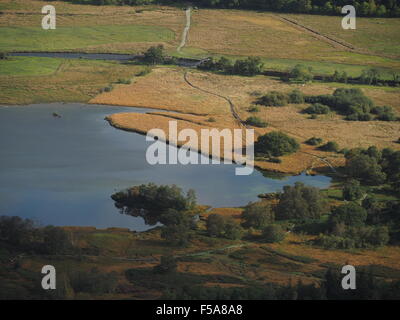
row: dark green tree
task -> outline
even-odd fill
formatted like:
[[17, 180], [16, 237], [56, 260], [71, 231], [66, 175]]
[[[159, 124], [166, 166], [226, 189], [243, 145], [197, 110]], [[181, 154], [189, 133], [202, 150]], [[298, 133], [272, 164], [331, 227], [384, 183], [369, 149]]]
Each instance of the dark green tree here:
[[296, 152], [300, 147], [299, 143], [295, 139], [288, 136], [282, 132], [274, 131], [261, 136], [257, 140], [255, 144], [255, 152], [265, 154], [267, 155], [277, 157]]

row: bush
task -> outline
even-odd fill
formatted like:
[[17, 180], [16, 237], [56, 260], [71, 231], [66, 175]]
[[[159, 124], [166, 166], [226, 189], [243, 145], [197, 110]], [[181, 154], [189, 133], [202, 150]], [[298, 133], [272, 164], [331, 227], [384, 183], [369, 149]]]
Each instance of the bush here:
[[4, 60], [8, 59], [8, 53], [4, 52], [0, 52], [0, 60]]
[[113, 293], [115, 290], [118, 283], [117, 278], [116, 272], [107, 273], [99, 272], [98, 268], [93, 268], [90, 272], [86, 272], [82, 271], [73, 273], [69, 275], [70, 283], [73, 291], [77, 293], [81, 292], [95, 294]]
[[334, 209], [329, 217], [329, 222], [332, 228], [337, 224], [342, 223], [347, 226], [362, 226], [365, 222], [367, 218], [367, 212], [364, 208], [359, 205], [355, 203], [347, 203], [349, 204], [342, 205]]
[[299, 64], [300, 65], [296, 65], [291, 71], [290, 74], [290, 78], [301, 82], [307, 82], [313, 80], [313, 75], [311, 72], [311, 67], [307, 67]]
[[258, 112], [260, 111], [260, 108], [257, 106], [253, 105], [254, 106], [250, 106], [248, 110], [248, 112], [253, 112], [251, 113]]
[[113, 88], [113, 87], [114, 86], [110, 85], [104, 88], [105, 93], [106, 92], [110, 92]]
[[233, 73], [235, 74], [247, 76], [253, 76], [257, 74], [260, 74], [263, 70], [263, 63], [262, 63], [260, 58], [256, 57], [249, 57], [244, 60], [236, 60], [236, 61], [233, 67]]
[[394, 113], [393, 109], [389, 106], [385, 106], [381, 107], [379, 106], [375, 106], [371, 111], [371, 113], [375, 114], [377, 120], [386, 121], [396, 121], [397, 119], [397, 118]]
[[270, 205], [265, 203], [266, 202], [260, 202], [250, 203], [247, 205], [242, 213], [241, 217], [243, 221], [242, 225], [246, 228], [250, 228], [261, 229], [265, 227], [269, 224], [273, 222], [275, 217], [272, 209]]
[[266, 106], [282, 106], [287, 105], [288, 101], [288, 97], [286, 94], [279, 92], [275, 91], [271, 91], [258, 99], [257, 104], [263, 105]]
[[255, 144], [255, 151], [264, 154], [271, 156], [278, 157], [283, 155], [292, 153], [297, 151], [300, 147], [297, 141], [294, 139], [281, 132], [274, 131], [261, 136], [257, 140]]
[[285, 236], [285, 232], [280, 225], [272, 224], [266, 227], [263, 231], [262, 236], [263, 241], [270, 243], [280, 242], [284, 240]]
[[306, 144], [315, 146], [321, 144], [323, 141], [323, 139], [315, 137], [313, 137], [305, 141]]
[[110, 197], [115, 201], [115, 205], [122, 213], [134, 216], [139, 216], [143, 218], [147, 224], [153, 225], [159, 222], [166, 224], [170, 224], [170, 221], [166, 219], [171, 216], [171, 211], [186, 212], [194, 209], [196, 205], [196, 197], [193, 190], [189, 190], [185, 195], [181, 189], [175, 185], [162, 185], [158, 186], [152, 183], [148, 183], [132, 187], [126, 190], [115, 193]]
[[177, 264], [176, 260], [173, 256], [169, 255], [165, 256], [161, 256], [160, 263], [161, 264], [157, 265], [153, 268], [153, 272], [159, 274], [164, 274], [173, 273], [177, 271]]
[[289, 103], [298, 104], [304, 103], [304, 95], [300, 90], [296, 89], [291, 92], [290, 92], [288, 96], [289, 98]]
[[343, 190], [343, 199], [345, 200], [352, 201], [360, 199], [363, 195], [364, 194], [359, 182], [360, 181], [355, 180], [351, 180], [345, 183]]
[[159, 45], [157, 46], [153, 46], [148, 49], [144, 54], [144, 58], [143, 59], [145, 63], [153, 65], [158, 64], [163, 64], [165, 61], [165, 54], [163, 45]]
[[267, 127], [268, 123], [264, 121], [258, 117], [254, 116], [251, 116], [246, 119], [245, 123], [252, 126], [263, 128]]
[[273, 157], [269, 157], [271, 158], [268, 158], [268, 162], [275, 163], [282, 163], [282, 160], [278, 158]]
[[150, 67], [146, 67], [146, 68], [137, 73], [136, 76], [141, 77], [139, 76], [144, 76], [150, 73], [151, 72], [151, 68]]
[[315, 104], [316, 103], [322, 104], [328, 106], [339, 113], [347, 116], [346, 119], [356, 121], [368, 121], [372, 119], [372, 116], [368, 113], [374, 108], [374, 104], [372, 100], [365, 96], [361, 90], [357, 88], [339, 88], [334, 91], [333, 95], [306, 96], [305, 99], [306, 102]]
[[216, 119], [213, 117], [211, 117], [206, 120], [209, 122], [216, 122]]
[[303, 183], [298, 182], [293, 186], [283, 186], [283, 192], [279, 197], [279, 201], [275, 209], [276, 219], [284, 220], [285, 219], [318, 219], [325, 211], [325, 207], [323, 198], [318, 189], [314, 187], [304, 185]]
[[240, 239], [243, 231], [239, 224], [234, 221], [231, 217], [225, 217], [221, 215], [217, 214], [210, 214], [207, 219], [206, 226], [208, 235], [214, 237], [226, 238], [233, 240]]
[[330, 112], [330, 108], [327, 106], [319, 103], [315, 103], [304, 110], [305, 113], [312, 114], [327, 114]]
[[352, 121], [370, 121], [372, 120], [372, 116], [368, 113], [356, 112], [351, 114], [347, 116], [346, 116], [345, 120]]
[[337, 143], [333, 141], [330, 141], [320, 147], [319, 149], [323, 151], [332, 152], [337, 152], [339, 151], [339, 147]]
[[345, 155], [346, 159], [346, 164], [345, 169], [348, 176], [353, 179], [360, 180], [365, 183], [375, 185], [379, 185], [383, 183], [386, 179], [386, 174], [382, 171], [382, 167], [378, 163], [379, 160], [366, 154], [360, 153], [361, 152], [350, 151]]
[[117, 83], [122, 84], [131, 84], [131, 80], [129, 79], [119, 79], [118, 78]]

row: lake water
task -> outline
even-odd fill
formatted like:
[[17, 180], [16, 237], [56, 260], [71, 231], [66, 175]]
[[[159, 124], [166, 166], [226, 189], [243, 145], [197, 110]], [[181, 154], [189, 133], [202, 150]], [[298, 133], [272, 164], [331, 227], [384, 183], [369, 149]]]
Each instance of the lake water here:
[[[94, 226], [99, 228], [114, 227], [126, 227], [140, 232], [149, 228], [140, 217], [133, 217], [120, 214], [110, 197], [114, 192], [138, 184], [152, 182], [159, 184], [175, 184], [186, 190], [192, 188], [196, 191], [199, 203], [220, 207], [240, 206], [257, 199], [258, 194], [280, 190], [285, 185], [301, 181], [307, 184], [323, 188], [330, 186], [330, 178], [322, 176], [295, 176], [279, 180], [265, 178], [261, 173], [256, 171], [250, 176], [235, 176], [234, 164], [204, 165], [150, 165], [146, 162], [145, 153], [151, 142], [146, 142], [145, 137], [141, 135], [116, 129], [110, 126], [104, 119], [109, 114], [120, 112], [148, 112], [146, 109], [78, 104], [55, 103], [24, 106], [0, 106], [0, 215], [15, 215], [32, 219], [44, 225]], [[60, 114], [61, 118], [52, 117], [53, 112]]]

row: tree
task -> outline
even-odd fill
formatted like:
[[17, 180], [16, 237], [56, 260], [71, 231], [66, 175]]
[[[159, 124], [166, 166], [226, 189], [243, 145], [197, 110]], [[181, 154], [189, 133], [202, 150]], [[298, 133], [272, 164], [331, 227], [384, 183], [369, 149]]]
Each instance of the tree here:
[[318, 103], [314, 103], [316, 104], [313, 104], [304, 110], [305, 113], [312, 114], [327, 114], [330, 112], [330, 108], [328, 106]]
[[162, 185], [158, 186], [152, 183], [148, 183], [132, 187], [126, 190], [115, 193], [110, 197], [115, 201], [115, 205], [122, 213], [134, 216], [139, 216], [143, 217], [147, 224], [155, 225], [158, 222], [165, 223], [169, 223], [163, 220], [163, 215], [169, 213], [173, 210], [181, 212], [185, 212], [189, 213], [195, 211], [196, 201], [194, 190], [189, 190], [185, 195], [181, 189], [175, 185], [170, 186], [166, 185]]
[[231, 60], [227, 59], [226, 57], [222, 56], [215, 64], [215, 68], [218, 70], [228, 73], [231, 73], [233, 68]]
[[291, 91], [288, 96], [289, 98], [289, 102], [295, 104], [299, 104], [304, 103], [304, 95], [300, 90], [296, 89], [292, 91]]
[[289, 99], [287, 95], [283, 93], [275, 91], [271, 91], [257, 100], [257, 104], [263, 105], [266, 106], [283, 106], [287, 104]]
[[387, 12], [387, 10], [385, 6], [386, 5], [380, 4], [382, 5], [379, 5], [377, 10], [376, 13], [379, 17], [381, 17], [386, 16]]
[[339, 145], [334, 141], [328, 141], [327, 143], [319, 147], [320, 150], [330, 152], [338, 152], [339, 150]]
[[350, 154], [346, 156], [346, 172], [348, 176], [354, 179], [360, 180], [368, 184], [375, 185], [379, 185], [383, 183], [386, 179], [386, 174], [382, 171], [382, 167], [378, 163], [376, 159], [365, 154], [356, 154], [354, 155]]
[[159, 265], [155, 266], [153, 270], [155, 273], [162, 274], [167, 274], [176, 272], [177, 268], [177, 263], [175, 258], [171, 255], [164, 255], [166, 256], [161, 256], [160, 263]]
[[272, 225], [269, 225], [263, 230], [262, 237], [265, 242], [270, 243], [280, 242], [284, 240], [285, 236], [285, 232], [280, 225], [274, 224], [270, 224]]
[[239, 224], [234, 221], [231, 217], [225, 217], [221, 215], [217, 214], [210, 214], [207, 219], [206, 226], [209, 236], [216, 237], [226, 238], [231, 240], [240, 239], [242, 235], [242, 230]]
[[303, 82], [307, 82], [312, 80], [313, 79], [313, 75], [311, 72], [311, 67], [307, 67], [299, 64], [300, 65], [296, 65], [291, 71], [290, 74], [290, 78], [292, 78], [297, 81]]
[[247, 205], [242, 213], [241, 217], [243, 221], [242, 225], [246, 228], [251, 228], [260, 229], [264, 228], [269, 224], [273, 222], [275, 218], [274, 213], [270, 205], [265, 203], [261, 201], [262, 202], [257, 202], [253, 203], [251, 202]]
[[210, 214], [207, 219], [206, 224], [207, 231], [209, 236], [214, 237], [218, 237], [222, 235], [223, 235], [225, 226], [225, 220], [223, 216], [216, 214]]
[[359, 181], [352, 179], [345, 183], [343, 190], [343, 199], [345, 200], [352, 201], [360, 199], [363, 195], [363, 192], [360, 186], [360, 185]]
[[152, 64], [152, 65], [156, 64], [160, 64], [164, 63], [165, 59], [165, 56], [164, 49], [163, 45], [159, 45], [157, 46], [153, 46], [148, 49], [144, 54], [144, 61], [148, 64]]
[[248, 117], [245, 122], [246, 122], [246, 124], [257, 127], [264, 128], [268, 126], [268, 123], [263, 120], [260, 118], [256, 116], [250, 116], [252, 117]]
[[25, 246], [30, 246], [33, 235], [34, 229], [34, 225], [32, 220], [27, 219], [23, 219], [19, 217], [15, 216], [0, 216], [0, 239], [12, 245], [24, 247]]
[[367, 218], [367, 212], [364, 208], [359, 205], [355, 203], [349, 203], [335, 208], [332, 212], [329, 218], [329, 222], [332, 227], [336, 224], [343, 223], [347, 226], [363, 226]]
[[72, 248], [72, 245], [69, 239], [68, 235], [62, 228], [50, 226], [46, 226], [42, 231], [43, 235], [43, 243], [41, 247], [43, 251], [47, 254], [57, 255], [58, 254], [62, 254], [66, 252]]
[[236, 60], [236, 61], [233, 67], [233, 73], [236, 74], [248, 76], [253, 76], [262, 72], [264, 66], [260, 58], [256, 57], [248, 57], [247, 59], [243, 60]]
[[293, 186], [284, 186], [283, 191], [280, 195], [278, 204], [275, 209], [276, 219], [319, 219], [325, 211], [325, 207], [323, 198], [318, 189], [314, 187], [305, 185], [302, 183], [298, 182]]
[[276, 131], [274, 131], [263, 135], [258, 138], [255, 144], [255, 151], [259, 153], [266, 154], [270, 156], [278, 157], [296, 152], [300, 147], [299, 143], [295, 139], [288, 136], [284, 133]]

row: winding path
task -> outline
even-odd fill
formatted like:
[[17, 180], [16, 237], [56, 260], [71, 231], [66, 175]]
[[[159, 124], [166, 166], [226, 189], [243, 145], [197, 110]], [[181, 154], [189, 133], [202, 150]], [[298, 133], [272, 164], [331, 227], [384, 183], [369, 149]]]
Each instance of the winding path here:
[[177, 52], [181, 52], [181, 50], [186, 44], [188, 34], [191, 24], [191, 7], [189, 7], [185, 10], [186, 20], [186, 25], [182, 34], [182, 37], [181, 42], [178, 48], [177, 47]]
[[223, 99], [229, 103], [231, 112], [233, 117], [236, 119], [240, 126], [243, 126], [244, 128], [248, 128], [247, 127], [244, 121], [242, 121], [237, 112], [233, 103], [229, 98], [224, 96], [217, 93], [215, 93], [199, 87], [188, 80], [188, 73], [186, 70], [184, 74], [184, 79], [187, 84], [196, 89], [203, 92], [216, 96]]

